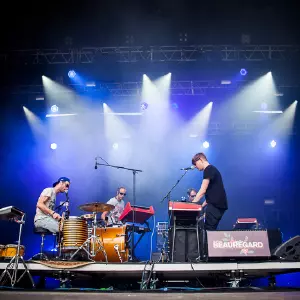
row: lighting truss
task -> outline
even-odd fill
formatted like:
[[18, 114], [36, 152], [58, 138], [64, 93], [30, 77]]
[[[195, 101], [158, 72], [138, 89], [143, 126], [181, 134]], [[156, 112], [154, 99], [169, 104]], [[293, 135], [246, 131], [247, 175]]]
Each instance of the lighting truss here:
[[271, 60], [280, 61], [299, 59], [300, 45], [192, 45], [190, 46], [153, 46], [107, 47], [92, 47], [72, 48], [63, 50], [58, 48], [50, 49], [16, 50], [18, 51], [0, 51], [0, 62], [4, 63], [51, 64], [91, 64], [101, 60], [101, 57], [113, 57], [117, 62], [124, 63], [133, 63], [141, 61], [160, 62], [187, 62], [203, 60], [208, 61], [267, 61]]
[[[249, 81], [245, 80], [233, 82], [232, 84], [221, 84], [221, 82], [210, 80], [173, 81], [173, 80], [170, 87], [170, 95], [182, 96], [186, 95], [191, 96], [205, 96], [209, 90], [217, 89], [221, 89], [225, 91], [235, 91], [249, 83]], [[130, 82], [108, 83], [97, 83], [96, 81], [95, 86], [90, 87], [83, 84], [71, 84], [67, 85], [68, 89], [59, 93], [73, 93], [74, 91], [80, 93], [88, 93], [89, 91], [108, 92], [113, 96], [132, 97], [141, 95], [142, 87], [142, 82]], [[34, 94], [39, 96], [43, 94], [43, 85], [19, 85], [13, 90], [12, 94]], [[282, 84], [278, 83], [278, 89], [281, 90], [288, 88], [298, 87], [298, 85], [292, 85]]]

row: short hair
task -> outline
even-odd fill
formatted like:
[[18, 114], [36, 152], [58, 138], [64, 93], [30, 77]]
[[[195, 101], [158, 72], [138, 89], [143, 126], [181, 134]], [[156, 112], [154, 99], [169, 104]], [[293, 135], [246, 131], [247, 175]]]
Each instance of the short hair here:
[[188, 196], [190, 196], [191, 192], [194, 191], [197, 193], [196, 189], [192, 188], [188, 189], [187, 192]]
[[122, 186], [121, 186], [117, 188], [117, 193], [121, 192], [120, 191], [120, 189], [125, 189], [126, 191], [126, 188]]
[[202, 153], [199, 153], [195, 154], [193, 158], [192, 159], [192, 164], [195, 165], [196, 165], [196, 162], [200, 159], [205, 160], [203, 161], [207, 161], [207, 158], [204, 153], [200, 152]]

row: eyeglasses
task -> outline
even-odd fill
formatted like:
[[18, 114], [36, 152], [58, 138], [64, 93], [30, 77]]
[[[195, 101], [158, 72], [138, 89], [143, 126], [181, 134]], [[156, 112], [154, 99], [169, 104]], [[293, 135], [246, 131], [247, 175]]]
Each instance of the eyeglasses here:
[[120, 193], [122, 192], [118, 193], [123, 196], [123, 195], [126, 196], [126, 193]]
[[64, 185], [68, 188], [69, 188], [69, 184]]

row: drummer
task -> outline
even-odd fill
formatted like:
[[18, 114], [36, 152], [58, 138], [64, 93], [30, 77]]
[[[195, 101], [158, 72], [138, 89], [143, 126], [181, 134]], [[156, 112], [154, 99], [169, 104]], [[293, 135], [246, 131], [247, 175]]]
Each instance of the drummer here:
[[108, 226], [109, 225], [121, 225], [122, 223], [119, 219], [124, 209], [125, 205], [124, 200], [123, 200], [126, 195], [126, 191], [125, 187], [119, 187], [117, 190], [116, 196], [110, 199], [106, 204], [110, 204], [114, 206], [114, 209], [109, 212], [103, 212], [101, 216], [102, 220], [106, 221]]
[[38, 200], [36, 207], [36, 214], [34, 218], [34, 226], [46, 229], [53, 233], [57, 233], [59, 230], [59, 221], [62, 217], [57, 213], [56, 213], [54, 209], [56, 200], [56, 195], [59, 193], [64, 193], [69, 190], [70, 183], [70, 179], [66, 177], [60, 177], [54, 184], [53, 182], [53, 187], [45, 188], [42, 192]]

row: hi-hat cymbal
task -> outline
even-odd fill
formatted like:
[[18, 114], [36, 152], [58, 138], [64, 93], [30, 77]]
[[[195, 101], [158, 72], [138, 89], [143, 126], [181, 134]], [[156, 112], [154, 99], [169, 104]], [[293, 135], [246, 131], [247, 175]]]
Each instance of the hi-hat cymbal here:
[[114, 206], [110, 204], [103, 203], [97, 202], [93, 202], [95, 203], [90, 203], [84, 204], [79, 206], [80, 209], [87, 212], [101, 212], [110, 211], [114, 209]]

